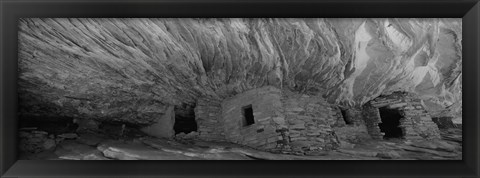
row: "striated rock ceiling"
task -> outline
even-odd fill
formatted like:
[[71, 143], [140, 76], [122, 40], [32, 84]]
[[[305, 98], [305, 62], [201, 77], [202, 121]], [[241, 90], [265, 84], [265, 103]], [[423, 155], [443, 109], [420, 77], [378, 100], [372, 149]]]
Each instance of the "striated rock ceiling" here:
[[415, 93], [425, 99], [425, 105], [432, 110], [441, 110], [452, 106], [461, 111], [462, 66], [461, 19], [68, 19], [47, 19], [20, 19], [19, 24], [19, 101], [21, 114], [48, 115], [115, 120], [141, 124], [148, 124], [172, 104], [184, 106], [195, 103], [196, 98], [206, 96], [225, 98], [253, 88], [270, 85], [305, 93], [323, 95], [329, 102], [345, 106], [358, 106], [380, 95], [396, 91], [406, 91]]

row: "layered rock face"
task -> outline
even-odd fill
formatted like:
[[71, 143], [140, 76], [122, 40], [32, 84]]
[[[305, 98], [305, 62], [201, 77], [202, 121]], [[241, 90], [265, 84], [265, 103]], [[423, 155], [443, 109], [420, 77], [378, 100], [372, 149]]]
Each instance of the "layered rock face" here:
[[415, 93], [421, 97], [427, 110], [438, 115], [461, 115], [462, 73], [461, 19], [82, 19], [65, 18], [49, 19], [29, 19], [19, 19], [19, 93], [20, 113], [25, 115], [62, 116], [116, 121], [142, 125], [150, 125], [173, 105], [194, 105], [198, 98], [209, 97], [223, 99], [254, 88], [270, 85], [296, 92], [323, 96], [330, 103], [346, 107], [359, 106], [381, 95], [399, 91]]

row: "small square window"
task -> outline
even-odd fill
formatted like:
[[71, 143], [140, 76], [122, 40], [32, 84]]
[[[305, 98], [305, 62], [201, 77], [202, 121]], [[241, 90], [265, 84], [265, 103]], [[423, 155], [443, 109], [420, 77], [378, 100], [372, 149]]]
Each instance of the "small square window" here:
[[244, 121], [244, 126], [248, 126], [253, 124], [255, 123], [253, 114], [253, 110], [252, 105], [247, 105], [242, 108]]

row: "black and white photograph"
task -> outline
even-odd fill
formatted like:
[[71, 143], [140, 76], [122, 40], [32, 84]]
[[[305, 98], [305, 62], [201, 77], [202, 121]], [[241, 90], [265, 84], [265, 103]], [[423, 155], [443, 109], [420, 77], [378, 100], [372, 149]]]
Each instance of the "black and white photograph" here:
[[18, 23], [18, 70], [17, 82], [18, 104], [18, 152], [21, 160], [384, 160], [462, 160], [462, 18], [19, 18]]

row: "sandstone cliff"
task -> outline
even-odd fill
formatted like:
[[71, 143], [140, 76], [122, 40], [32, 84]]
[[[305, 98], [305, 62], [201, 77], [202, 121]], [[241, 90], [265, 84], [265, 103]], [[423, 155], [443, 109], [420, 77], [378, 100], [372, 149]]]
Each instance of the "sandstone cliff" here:
[[254, 88], [269, 85], [304, 93], [322, 95], [329, 102], [348, 107], [361, 105], [380, 95], [396, 91], [406, 91], [416, 93], [424, 99], [424, 103], [433, 113], [461, 114], [462, 64], [461, 19], [68, 19], [62, 18], [46, 19], [20, 19], [19, 24], [19, 92], [20, 114], [51, 115], [124, 121], [139, 124], [148, 124], [168, 109], [168, 105], [187, 105], [195, 103], [197, 98], [205, 96], [224, 98]]

